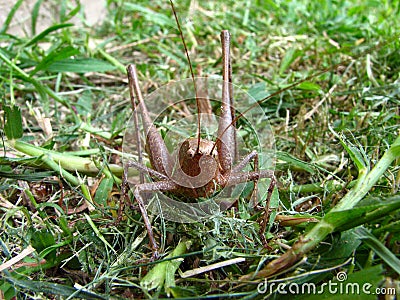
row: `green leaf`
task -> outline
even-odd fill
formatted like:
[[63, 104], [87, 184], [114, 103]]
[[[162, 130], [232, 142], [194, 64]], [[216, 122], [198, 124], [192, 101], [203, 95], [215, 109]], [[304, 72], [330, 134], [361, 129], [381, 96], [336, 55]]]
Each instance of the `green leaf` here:
[[107, 248], [108, 247], [115, 255], [116, 253], [116, 251], [112, 245], [108, 242], [100, 231], [95, 224], [89, 215], [85, 214], [84, 215], [87, 221], [93, 230], [95, 234], [95, 236], [101, 240]]
[[362, 148], [360, 147], [358, 148], [349, 141], [346, 137], [342, 135], [343, 136], [338, 136], [340, 142], [356, 166], [358, 170], [361, 170], [366, 168], [369, 167], [369, 163], [367, 159], [366, 160], [366, 155]]
[[98, 51], [103, 57], [113, 65], [120, 71], [124, 74], [126, 74], [126, 69], [125, 65], [122, 64], [119, 60], [107, 53], [103, 50], [99, 48]]
[[18, 0], [14, 5], [8, 14], [6, 19], [4, 23], [3, 24], [2, 28], [0, 29], [0, 33], [2, 34], [6, 33], [13, 18], [16, 12], [21, 5], [24, 1], [25, 0]]
[[324, 220], [335, 227], [335, 231], [342, 231], [347, 230], [377, 219], [397, 210], [400, 209], [400, 197], [393, 197], [382, 202], [370, 205], [359, 206], [349, 209], [338, 211], [331, 211], [325, 215]]
[[181, 53], [174, 51], [170, 51], [170, 49], [161, 43], [159, 41], [157, 44], [159, 47], [159, 51], [164, 54], [172, 60], [176, 61], [179, 66], [183, 68], [187, 67], [187, 63], [184, 57]]
[[[338, 235], [335, 235], [332, 242], [328, 244], [321, 244], [318, 250], [319, 258], [317, 267], [321, 271], [306, 276], [302, 276], [290, 282], [300, 285], [315, 284], [318, 290], [322, 290], [322, 283], [326, 283], [327, 280], [332, 277], [332, 273], [328, 271], [331, 268], [342, 264], [352, 256], [357, 248], [362, 242], [356, 238], [355, 230], [349, 230]], [[309, 294], [298, 297], [294, 299], [308, 299]]]
[[95, 95], [89, 90], [87, 90], [82, 93], [78, 99], [75, 106], [77, 111], [79, 115], [84, 116], [92, 113], [94, 98], [95, 100]]
[[107, 204], [107, 200], [111, 191], [112, 191], [113, 184], [114, 182], [112, 178], [104, 178], [101, 182], [95, 194], [94, 201], [94, 202], [98, 204], [105, 205]]
[[103, 72], [110, 71], [116, 69], [114, 65], [102, 60], [91, 58], [79, 58], [77, 59], [65, 59], [55, 62], [48, 67], [47, 70], [53, 72], [72, 72], [77, 73], [98, 72]]
[[140, 286], [145, 290], [149, 291], [155, 289], [159, 290], [163, 287], [165, 280], [166, 273], [166, 269], [168, 262], [169, 261], [161, 261], [147, 273], [145, 277], [144, 276], [140, 282]]
[[0, 49], [0, 60], [4, 61], [4, 63], [14, 70], [22, 80], [31, 83], [39, 94], [42, 100], [42, 104], [44, 108], [45, 113], [47, 114], [49, 110], [48, 96], [50, 96], [55, 100], [60, 103], [61, 103], [69, 108], [69, 103], [63, 99], [59, 97], [56, 93], [45, 85], [44, 85], [39, 81], [32, 77], [19, 67], [9, 58], [7, 54]]
[[0, 291], [2, 291], [5, 300], [9, 300], [16, 299], [15, 297], [16, 295], [16, 291], [13, 285], [3, 279], [1, 280], [0, 281]]
[[[54, 175], [55, 173], [51, 171], [47, 171], [27, 173], [22, 173], [20, 174], [13, 171], [8, 172], [0, 170], [0, 177], [16, 179], [16, 180], [35, 181], [39, 181], [43, 179]], [[0, 163], [1, 165], [2, 158], [0, 158]]]
[[63, 296], [62, 298], [96, 299], [107, 299], [109, 298], [88, 291], [76, 289], [76, 288], [65, 285], [47, 282], [42, 281], [24, 280], [18, 279], [10, 276], [5, 278], [5, 280], [20, 289], [25, 289], [34, 292], [54, 295], [59, 296]]
[[173, 286], [169, 288], [170, 292], [173, 296], [173, 297], [177, 299], [181, 298], [184, 299], [184, 298], [191, 299], [196, 299], [198, 295], [198, 291], [196, 291], [196, 287], [190, 286], [180, 287], [182, 286]]
[[347, 258], [351, 256], [361, 243], [361, 241], [355, 237], [357, 237], [354, 229], [350, 230], [340, 233], [340, 239], [336, 241], [331, 245], [327, 245], [328, 251], [324, 251], [321, 254], [321, 259], [329, 265], [327, 266], [332, 266], [343, 263]]
[[36, 30], [37, 20], [39, 15], [40, 7], [43, 1], [44, 0], [38, 0], [35, 4], [32, 10], [31, 17], [31, 27], [32, 35], [36, 35]]
[[[56, 242], [53, 235], [46, 229], [41, 229], [43, 230], [38, 230], [33, 232], [31, 238], [31, 243], [33, 247], [38, 252], [40, 252], [49, 247], [55, 245]], [[54, 261], [56, 257], [56, 252], [54, 251], [48, 251], [43, 257], [49, 260]]]
[[41, 70], [45, 70], [51, 65], [58, 61], [63, 60], [77, 54], [79, 54], [79, 50], [76, 49], [71, 46], [66, 46], [68, 47], [59, 47], [55, 49], [54, 49], [45, 57], [42, 60], [35, 68], [36, 69], [32, 70], [30, 74], [31, 76], [35, 74], [39, 71]]
[[285, 152], [279, 151], [281, 152], [277, 152], [277, 157], [278, 159], [286, 162], [292, 167], [296, 168], [309, 172], [310, 174], [314, 174], [315, 172], [315, 170], [312, 165], [297, 158], [286, 152]]
[[23, 134], [22, 119], [21, 112], [18, 106], [11, 106], [5, 105], [4, 110], [4, 116], [5, 120], [4, 131], [8, 139], [11, 140], [21, 138]]
[[287, 70], [297, 57], [301, 57], [299, 56], [303, 55], [303, 51], [300, 50], [295, 48], [290, 48], [286, 53], [282, 60], [281, 65], [279, 71], [280, 74], [282, 74]]
[[[169, 261], [166, 267], [165, 284], [165, 290], [168, 296], [172, 293], [172, 295], [174, 291], [170, 289], [175, 286], [175, 274], [183, 260], [183, 258], [178, 258], [180, 259], [176, 259]], [[190, 244], [190, 242], [180, 242], [177, 247], [176, 247], [172, 253], [171, 257], [179, 256], [183, 254], [187, 251], [187, 249]]]
[[66, 5], [61, 5], [60, 12], [60, 19], [62, 22], [66, 22], [73, 18], [76, 15], [81, 11], [81, 6], [80, 1], [76, 1], [77, 6], [66, 14], [66, 8], [70, 8]]
[[312, 91], [317, 91], [321, 90], [321, 87], [317, 84], [311, 82], [305, 81], [306, 82], [301, 82], [296, 88], [298, 89]]
[[144, 276], [140, 282], [140, 286], [145, 290], [149, 291], [155, 289], [159, 290], [165, 285], [165, 289], [168, 294], [174, 292], [170, 288], [175, 286], [175, 281], [174, 279], [175, 273], [181, 263], [182, 263], [183, 259], [179, 259], [168, 260], [171, 258], [184, 254], [187, 250], [191, 243], [190, 241], [181, 241], [178, 245], [165, 259], [165, 260], [158, 263]]
[[127, 2], [123, 3], [123, 8], [128, 11], [136, 11], [142, 13], [145, 19], [149, 21], [164, 27], [166, 26], [175, 27], [175, 23], [171, 17], [164, 14], [159, 13], [155, 11], [137, 4], [131, 3], [125, 3]]
[[360, 238], [363, 242], [365, 244], [369, 247], [382, 259], [394, 270], [399, 274], [400, 274], [400, 260], [384, 245], [373, 235], [363, 227], [359, 227], [356, 231], [358, 238]]
[[44, 38], [49, 34], [54, 31], [64, 28], [73, 26], [75, 25], [70, 23], [67, 23], [63, 24], [58, 24], [50, 27], [46, 29], [37, 35], [32, 39], [25, 44], [25, 47], [31, 46]]
[[257, 101], [261, 100], [267, 97], [269, 94], [266, 90], [266, 83], [264, 82], [260, 82], [253, 85], [249, 88], [248, 93]]

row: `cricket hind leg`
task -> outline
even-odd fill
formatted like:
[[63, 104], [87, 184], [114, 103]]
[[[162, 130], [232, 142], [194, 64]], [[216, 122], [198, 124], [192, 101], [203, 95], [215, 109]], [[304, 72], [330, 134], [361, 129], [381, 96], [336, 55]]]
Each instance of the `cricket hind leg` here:
[[177, 185], [173, 181], [169, 180], [162, 181], [154, 182], [138, 184], [135, 188], [133, 193], [137, 203], [138, 203], [139, 209], [142, 215], [143, 219], [149, 238], [150, 245], [153, 251], [152, 258], [153, 260], [158, 258], [159, 252], [158, 254], [159, 248], [154, 236], [151, 224], [146, 208], [144, 200], [141, 193], [146, 192], [155, 192], [159, 191], [162, 192], [166, 192], [171, 191], [177, 188]]
[[260, 237], [265, 248], [270, 248], [266, 239], [265, 234], [269, 221], [270, 215], [270, 199], [271, 201], [273, 191], [276, 185], [276, 180], [275, 176], [270, 177], [270, 181], [271, 180], [268, 188], [266, 202], [265, 206], [264, 206], [262, 214], [260, 220], [260, 227], [259, 234], [260, 232]]
[[[254, 165], [254, 171], [257, 172], [259, 171], [258, 158], [258, 152], [254, 150], [253, 151], [244, 157], [232, 170], [232, 174], [235, 174], [241, 171], [252, 161], [253, 161]], [[255, 179], [254, 181], [253, 179], [254, 185], [250, 199], [253, 208], [257, 207], [257, 194], [258, 190], [257, 187], [258, 179]]]
[[[258, 163], [258, 153], [254, 150], [242, 159], [232, 170], [227, 186], [250, 181], [254, 182], [254, 187], [252, 192], [251, 199], [253, 207], [257, 207], [258, 180], [264, 178], [270, 178], [270, 183], [267, 192], [267, 196], [265, 202], [265, 207], [264, 205], [260, 221], [260, 236], [262, 243], [264, 247], [269, 248], [265, 235], [264, 236], [269, 220], [270, 201], [272, 196], [273, 191], [276, 185], [276, 179], [273, 171], [267, 170], [260, 170]], [[254, 163], [254, 171], [246, 173], [247, 172], [241, 172], [252, 160]]]
[[[252, 160], [254, 164], [254, 172], [259, 172], [259, 166], [258, 151], [254, 150], [251, 152], [242, 159], [232, 170], [232, 174], [236, 174], [241, 171], [242, 171]], [[258, 204], [257, 198], [258, 188], [257, 189], [258, 178], [253, 179], [255, 180], [250, 180], [254, 182], [254, 185], [250, 199], [253, 208], [257, 208]]]

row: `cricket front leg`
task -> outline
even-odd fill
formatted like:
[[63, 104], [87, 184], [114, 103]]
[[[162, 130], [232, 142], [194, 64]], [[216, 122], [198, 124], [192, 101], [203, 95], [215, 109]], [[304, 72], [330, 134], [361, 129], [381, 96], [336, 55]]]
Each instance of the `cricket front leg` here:
[[134, 194], [136, 200], [139, 206], [140, 211], [142, 215], [145, 226], [148, 233], [149, 238], [151, 247], [153, 252], [152, 259], [157, 259], [159, 254], [159, 248], [157, 243], [154, 237], [152, 228], [142, 195], [140, 194], [143, 192], [154, 192], [161, 191], [159, 192], [171, 191], [177, 188], [177, 185], [173, 181], [165, 180], [167, 181], [162, 181], [147, 183], [140, 184], [135, 187]]
[[[270, 182], [267, 193], [266, 201], [262, 218], [260, 222], [260, 236], [264, 247], [268, 248], [269, 247], [264, 235], [269, 219], [269, 214], [270, 202], [272, 195], [274, 189], [276, 185], [276, 178], [273, 171], [269, 170], [256, 170], [258, 171], [246, 172], [232, 172], [229, 178], [227, 185], [228, 186], [236, 185], [240, 183], [253, 181], [256, 185], [259, 179], [265, 178], [269, 178]], [[255, 157], [254, 151], [247, 156], [233, 169], [236, 171], [242, 169], [247, 163]]]
[[270, 210], [270, 202], [272, 195], [274, 189], [276, 185], [276, 180], [275, 176], [271, 176], [273, 177], [270, 177], [270, 183], [267, 194], [266, 202], [263, 213], [262, 218], [260, 222], [260, 231], [259, 231], [262, 242], [264, 247], [267, 248], [271, 248], [268, 244], [264, 234], [267, 228], [268, 222], [269, 224]]
[[[228, 181], [225, 186], [233, 186], [242, 183], [249, 182], [251, 181], [256, 183], [259, 179], [265, 178], [269, 178], [270, 180], [270, 184], [268, 189], [266, 201], [266, 205], [265, 207], [269, 206], [270, 198], [271, 200], [272, 193], [276, 184], [276, 179], [273, 171], [269, 170], [255, 170], [257, 171], [243, 172], [232, 172], [229, 177]], [[251, 155], [253, 154], [251, 153], [248, 157], [244, 158], [246, 159]], [[237, 167], [235, 167], [234, 170], [237, 170]]]
[[[257, 172], [259, 171], [258, 155], [257, 151], [253, 150], [253, 151], [244, 157], [232, 170], [232, 174], [236, 174], [243, 170], [250, 162], [251, 161], [253, 161], [254, 165], [254, 171]], [[258, 187], [257, 189], [258, 178], [254, 180], [254, 187], [251, 196], [250, 200], [251, 199], [252, 206], [254, 209], [257, 205], [257, 199]]]
[[127, 202], [129, 201], [128, 192], [127, 193], [128, 187], [128, 178], [129, 166], [124, 164], [122, 177], [121, 192], [121, 196], [119, 205], [118, 210], [118, 214], [116, 222], [116, 224], [119, 224], [121, 221], [123, 216], [123, 212]]
[[129, 184], [129, 168], [133, 167], [140, 172], [140, 184], [143, 184], [144, 176], [146, 173], [154, 178], [157, 178], [161, 180], [168, 180], [168, 177], [163, 174], [151, 169], [140, 163], [135, 161], [128, 161], [124, 163], [122, 180], [121, 191], [121, 201], [118, 210], [118, 215], [117, 219], [116, 224], [120, 223], [122, 219], [124, 207], [126, 206], [130, 207], [131, 203], [128, 196]]

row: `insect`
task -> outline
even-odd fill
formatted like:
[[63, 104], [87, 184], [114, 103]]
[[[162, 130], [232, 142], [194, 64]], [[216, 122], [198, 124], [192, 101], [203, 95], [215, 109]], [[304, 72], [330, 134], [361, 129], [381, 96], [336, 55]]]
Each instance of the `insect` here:
[[[254, 187], [251, 198], [255, 206], [257, 202], [257, 183], [260, 179], [269, 178], [270, 182], [266, 194], [266, 203], [269, 203], [275, 184], [274, 171], [259, 168], [259, 153], [255, 150], [250, 151], [239, 159], [238, 138], [235, 128], [235, 111], [243, 118], [250, 105], [254, 105], [255, 101], [250, 99], [243, 109], [234, 106], [234, 88], [232, 84], [232, 72], [230, 54], [230, 33], [226, 30], [222, 30], [221, 35], [223, 69], [222, 70], [222, 80], [214, 80], [209, 78], [195, 79], [191, 69], [192, 80], [166, 87], [164, 92], [159, 92], [163, 99], [172, 97], [175, 92], [179, 94], [180, 99], [189, 100], [195, 99], [198, 115], [193, 119], [185, 120], [186, 124], [197, 124], [196, 135], [185, 138], [176, 144], [171, 152], [150, 115], [155, 112], [157, 108], [148, 109], [147, 104], [160, 103], [156, 101], [144, 101], [139, 86], [137, 73], [134, 65], [129, 65], [127, 69], [131, 99], [134, 111], [133, 118], [133, 136], [125, 135], [125, 144], [135, 145], [139, 154], [138, 161], [129, 160], [125, 161], [125, 182], [127, 182], [130, 167], [141, 172], [140, 182], [133, 185], [133, 193], [143, 217], [153, 251], [155, 257], [158, 253], [158, 246], [155, 240], [145, 204], [151, 205], [146, 196], [150, 193], [161, 192], [160, 196], [165, 198], [159, 200], [158, 204], [164, 206], [163, 213], [168, 210], [164, 203], [172, 203], [169, 208], [179, 221], [187, 221], [187, 217], [202, 217], [212, 214], [210, 206], [229, 207], [233, 202], [226, 203], [226, 199], [232, 199], [238, 185], [249, 182], [254, 182]], [[220, 113], [218, 122], [206, 121], [213, 118], [208, 113], [204, 113], [202, 108], [206, 106], [209, 98], [220, 98]], [[151, 167], [147, 167], [143, 163], [141, 138], [138, 133], [143, 131], [145, 136], [145, 149], [148, 155]], [[211, 127], [216, 127], [214, 140], [202, 137], [207, 133], [202, 132], [201, 127], [209, 132]], [[213, 198], [213, 205], [208, 201], [199, 204], [182, 202], [200, 198], [205, 199]], [[144, 182], [143, 177], [144, 172], [153, 177], [153, 182]], [[268, 214], [268, 204], [265, 209], [265, 219], [262, 226], [264, 230]], [[138, 121], [138, 112], [140, 112], [143, 129], [139, 128]], [[265, 119], [265, 115], [261, 112], [262, 116], [251, 114], [257, 120]], [[252, 163], [254, 170], [243, 170]], [[191, 62], [182, 36], [190, 67]], [[220, 196], [221, 202], [215, 200], [216, 194]], [[186, 90], [187, 94], [182, 95], [182, 90]], [[269, 133], [263, 136], [270, 138]], [[178, 26], [182, 35], [181, 29], [177, 20]], [[169, 141], [177, 139], [171, 137]], [[210, 88], [213, 95], [210, 97]]]
[[[238, 146], [238, 136], [234, 128], [237, 122], [249, 116], [245, 115], [257, 108], [257, 104], [265, 100], [253, 101], [246, 99], [242, 108], [242, 101], [237, 101], [239, 91], [232, 86], [232, 71], [230, 59], [230, 36], [228, 30], [221, 33], [223, 69], [221, 81], [210, 78], [196, 79], [191, 71], [192, 79], [174, 83], [161, 88], [144, 100], [140, 90], [136, 69], [133, 64], [127, 68], [133, 111], [131, 132], [127, 131], [124, 144], [131, 145], [139, 154], [135, 160], [128, 158], [125, 162], [125, 182], [130, 183], [133, 188], [133, 193], [139, 205], [155, 256], [158, 251], [158, 246], [153, 234], [150, 220], [147, 213], [147, 209], [163, 213], [163, 217], [178, 221], [194, 221], [211, 214], [214, 208], [228, 207], [232, 202], [225, 203], [225, 199], [235, 198], [237, 194], [236, 185], [253, 181], [255, 188], [251, 196], [252, 202], [256, 204], [257, 181], [267, 177], [271, 180], [265, 195], [266, 202], [264, 216], [261, 226], [264, 230], [268, 213], [268, 203], [276, 181], [272, 169], [264, 168], [264, 155], [260, 155], [259, 149], [255, 150], [248, 146]], [[183, 103], [183, 108], [175, 108], [183, 113], [187, 107], [186, 101], [195, 99], [197, 114], [195, 118], [185, 118], [183, 122], [177, 121], [173, 124], [165, 124], [157, 117], [164, 114], [167, 106], [174, 108]], [[205, 99], [221, 99], [219, 119], [217, 123], [207, 120], [209, 115], [202, 112]], [[332, 69], [325, 69], [273, 93], [269, 97], [279, 94]], [[179, 140], [180, 135], [174, 135], [175, 128], [183, 124], [196, 133]], [[132, 168], [140, 171], [140, 180], [133, 182], [131, 178]], [[145, 159], [141, 155], [143, 147], [147, 151], [149, 166], [144, 163]], [[144, 182], [143, 174], [148, 174], [154, 181]], [[202, 199], [217, 198], [221, 200], [211, 203]], [[141, 141], [140, 132], [144, 133], [145, 147]], [[247, 153], [238, 155], [240, 149], [247, 149]], [[217, 127], [214, 135], [209, 133], [213, 127]], [[132, 153], [128, 146], [123, 152]], [[250, 165], [254, 166], [252, 170], [244, 169]], [[142, 128], [139, 124], [139, 112], [141, 117]], [[162, 135], [156, 125], [164, 131]], [[201, 201], [194, 203], [193, 198]], [[270, 144], [266, 142], [259, 145]]]

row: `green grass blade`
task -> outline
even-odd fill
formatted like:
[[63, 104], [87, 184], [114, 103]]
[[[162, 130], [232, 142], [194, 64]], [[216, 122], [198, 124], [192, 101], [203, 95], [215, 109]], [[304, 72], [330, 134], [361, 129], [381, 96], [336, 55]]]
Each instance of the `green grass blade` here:
[[113, 178], [103, 178], [97, 189], [93, 201], [97, 204], [105, 206], [107, 205], [107, 199], [109, 198], [109, 194], [111, 193], [114, 181], [113, 182]]
[[162, 14], [150, 9], [137, 4], [124, 2], [126, 3], [123, 3], [123, 8], [128, 11], [133, 11], [142, 13], [143, 15], [148, 21], [153, 22], [158, 25], [163, 26], [175, 27], [175, 23], [173, 19], [169, 16]]
[[183, 68], [187, 65], [187, 63], [183, 55], [180, 55], [180, 54], [176, 52], [170, 51], [170, 49], [161, 43], [157, 43], [159, 47], [158, 48], [160, 52], [164, 54], [171, 59], [175, 61]]
[[357, 147], [350, 142], [344, 135], [340, 136], [337, 134], [332, 130], [331, 130], [336, 136], [339, 140], [342, 145], [356, 166], [358, 170], [362, 170], [366, 168], [370, 169], [369, 168], [369, 162], [366, 156], [365, 152], [361, 147]]
[[[16, 140], [14, 141], [9, 141], [10, 146], [21, 152], [31, 156], [35, 156], [40, 157], [45, 155], [52, 158], [50, 160], [54, 162], [57, 166], [56, 171], [59, 170], [58, 164], [60, 164], [61, 168], [65, 168], [67, 170], [75, 172], [90, 173], [98, 173], [100, 170], [96, 165], [91, 159], [68, 154], [50, 150], [35, 146], [20, 140]], [[122, 174], [122, 167], [114, 164], [111, 164], [108, 166], [113, 174], [120, 175]]]
[[13, 18], [16, 12], [24, 1], [25, 0], [18, 0], [14, 5], [7, 16], [7, 17], [4, 23], [3, 24], [2, 28], [0, 30], [0, 34], [5, 34], [8, 29]]
[[[20, 174], [13, 171], [9, 172], [4, 171], [0, 171], [0, 177], [6, 178], [10, 178], [18, 180], [23, 180], [31, 182], [35, 181], [39, 181], [51, 176], [52, 176], [56, 173], [55, 172], [49, 171], [45, 171], [28, 173], [24, 173]], [[0, 160], [0, 164], [2, 164], [3, 159], [1, 156]]]
[[83, 290], [79, 290], [70, 286], [53, 283], [43, 281], [25, 280], [19, 279], [12, 277], [5, 277], [6, 281], [21, 289], [25, 289], [29, 291], [54, 295], [66, 297], [78, 297], [81, 299], [95, 300], [96, 299], [108, 299], [101, 295], [88, 291]]
[[75, 25], [70, 23], [65, 23], [63, 24], [58, 24], [50, 27], [46, 29], [37, 35], [25, 44], [24, 47], [28, 47], [36, 43], [44, 38], [51, 33], [55, 31], [60, 29], [70, 27]]
[[309, 163], [303, 161], [286, 152], [281, 151], [277, 151], [277, 159], [284, 161], [289, 164], [291, 168], [303, 170], [311, 174], [315, 174], [315, 170], [313, 166]]
[[361, 206], [358, 206], [351, 209], [334, 212], [331, 212], [325, 216], [325, 221], [331, 224], [336, 224], [335, 231], [342, 231], [350, 229], [366, 223], [371, 222], [387, 215], [388, 214], [393, 213], [400, 208], [400, 197], [396, 196], [381, 202], [377, 204]]
[[31, 17], [31, 30], [32, 36], [35, 36], [36, 34], [36, 28], [37, 22], [39, 15], [40, 8], [42, 3], [43, 3], [43, 0], [38, 0], [35, 4], [32, 10]]
[[31, 76], [42, 70], [47, 70], [50, 66], [58, 61], [71, 57], [71, 56], [79, 54], [79, 50], [76, 49], [71, 46], [67, 46], [65, 47], [60, 47], [53, 50], [46, 56], [42, 59], [40, 63], [36, 66], [34, 70], [32, 70], [30, 74]]
[[384, 245], [373, 235], [366, 229], [363, 227], [359, 227], [361, 228], [357, 228], [356, 232], [359, 238], [369, 247], [380, 257], [394, 270], [399, 274], [400, 274], [400, 260]]
[[70, 20], [75, 16], [78, 14], [81, 9], [81, 6], [80, 1], [78, 1], [76, 2], [77, 6], [67, 13], [67, 9], [69, 9], [69, 7], [68, 2], [62, 1], [60, 7], [60, 21], [64, 23]]
[[300, 50], [293, 47], [286, 51], [285, 56], [283, 57], [279, 71], [280, 74], [283, 74], [297, 58], [303, 55], [303, 51]]
[[307, 91], [320, 91], [321, 89], [321, 87], [319, 85], [312, 82], [310, 82], [306, 81], [301, 83], [295, 88]]
[[69, 103], [63, 99], [59, 97], [56, 93], [46, 86], [45, 86], [25, 72], [25, 71], [18, 67], [15, 63], [10, 60], [4, 52], [0, 48], [0, 60], [4, 61], [5, 64], [11, 68], [16, 71], [17, 75], [23, 80], [33, 85], [41, 97], [45, 112], [49, 111], [48, 110], [48, 96], [52, 97], [56, 101], [68, 107], [69, 107]]
[[366, 168], [360, 170], [358, 179], [355, 187], [346, 194], [341, 200], [331, 211], [332, 212], [348, 209], [353, 207], [362, 199], [381, 177], [391, 164], [396, 159], [400, 157], [400, 137], [399, 135], [390, 147], [370, 172], [367, 172]]
[[[39, 230], [35, 229], [32, 229], [31, 241], [30, 241], [32, 246], [33, 246], [38, 253], [56, 244], [53, 234], [48, 230], [46, 229]], [[45, 258], [49, 260], [54, 261], [56, 257], [56, 254], [53, 248], [52, 250], [41, 253], [41, 258]], [[35, 207], [38, 208], [38, 206]]]
[[91, 58], [79, 58], [77, 59], [65, 59], [57, 61], [51, 64], [47, 69], [48, 71], [53, 72], [72, 72], [77, 73], [98, 72], [105, 72], [113, 70], [117, 67], [105, 61], [97, 59]]
[[[263, 277], [267, 277], [291, 266], [303, 256], [314, 248], [341, 225], [336, 218], [332, 219], [331, 215], [336, 212], [342, 211], [353, 208], [368, 192], [375, 184], [392, 163], [396, 159], [400, 157], [400, 136], [398, 136], [389, 149], [385, 153], [372, 170], [369, 173], [365, 167], [359, 171], [359, 176], [356, 184], [324, 218], [317, 224], [304, 236], [299, 239], [287, 252], [277, 259], [273, 260], [265, 267], [256, 274], [257, 278]], [[249, 274], [242, 277], [241, 280], [249, 280], [253, 278], [254, 274]]]
[[103, 242], [107, 249], [108, 248], [115, 254], [117, 253], [115, 249], [109, 243], [104, 237], [103, 235], [97, 227], [89, 215], [85, 214], [84, 215], [87, 221], [91, 227], [98, 238]]
[[7, 138], [11, 140], [20, 138], [23, 135], [22, 120], [21, 112], [18, 106], [10, 106], [6, 105], [4, 108], [4, 116], [5, 120], [4, 131], [7, 137]]
[[99, 53], [107, 60], [113, 65], [121, 72], [124, 74], [126, 73], [126, 66], [121, 63], [115, 58], [101, 49], [99, 49]]

